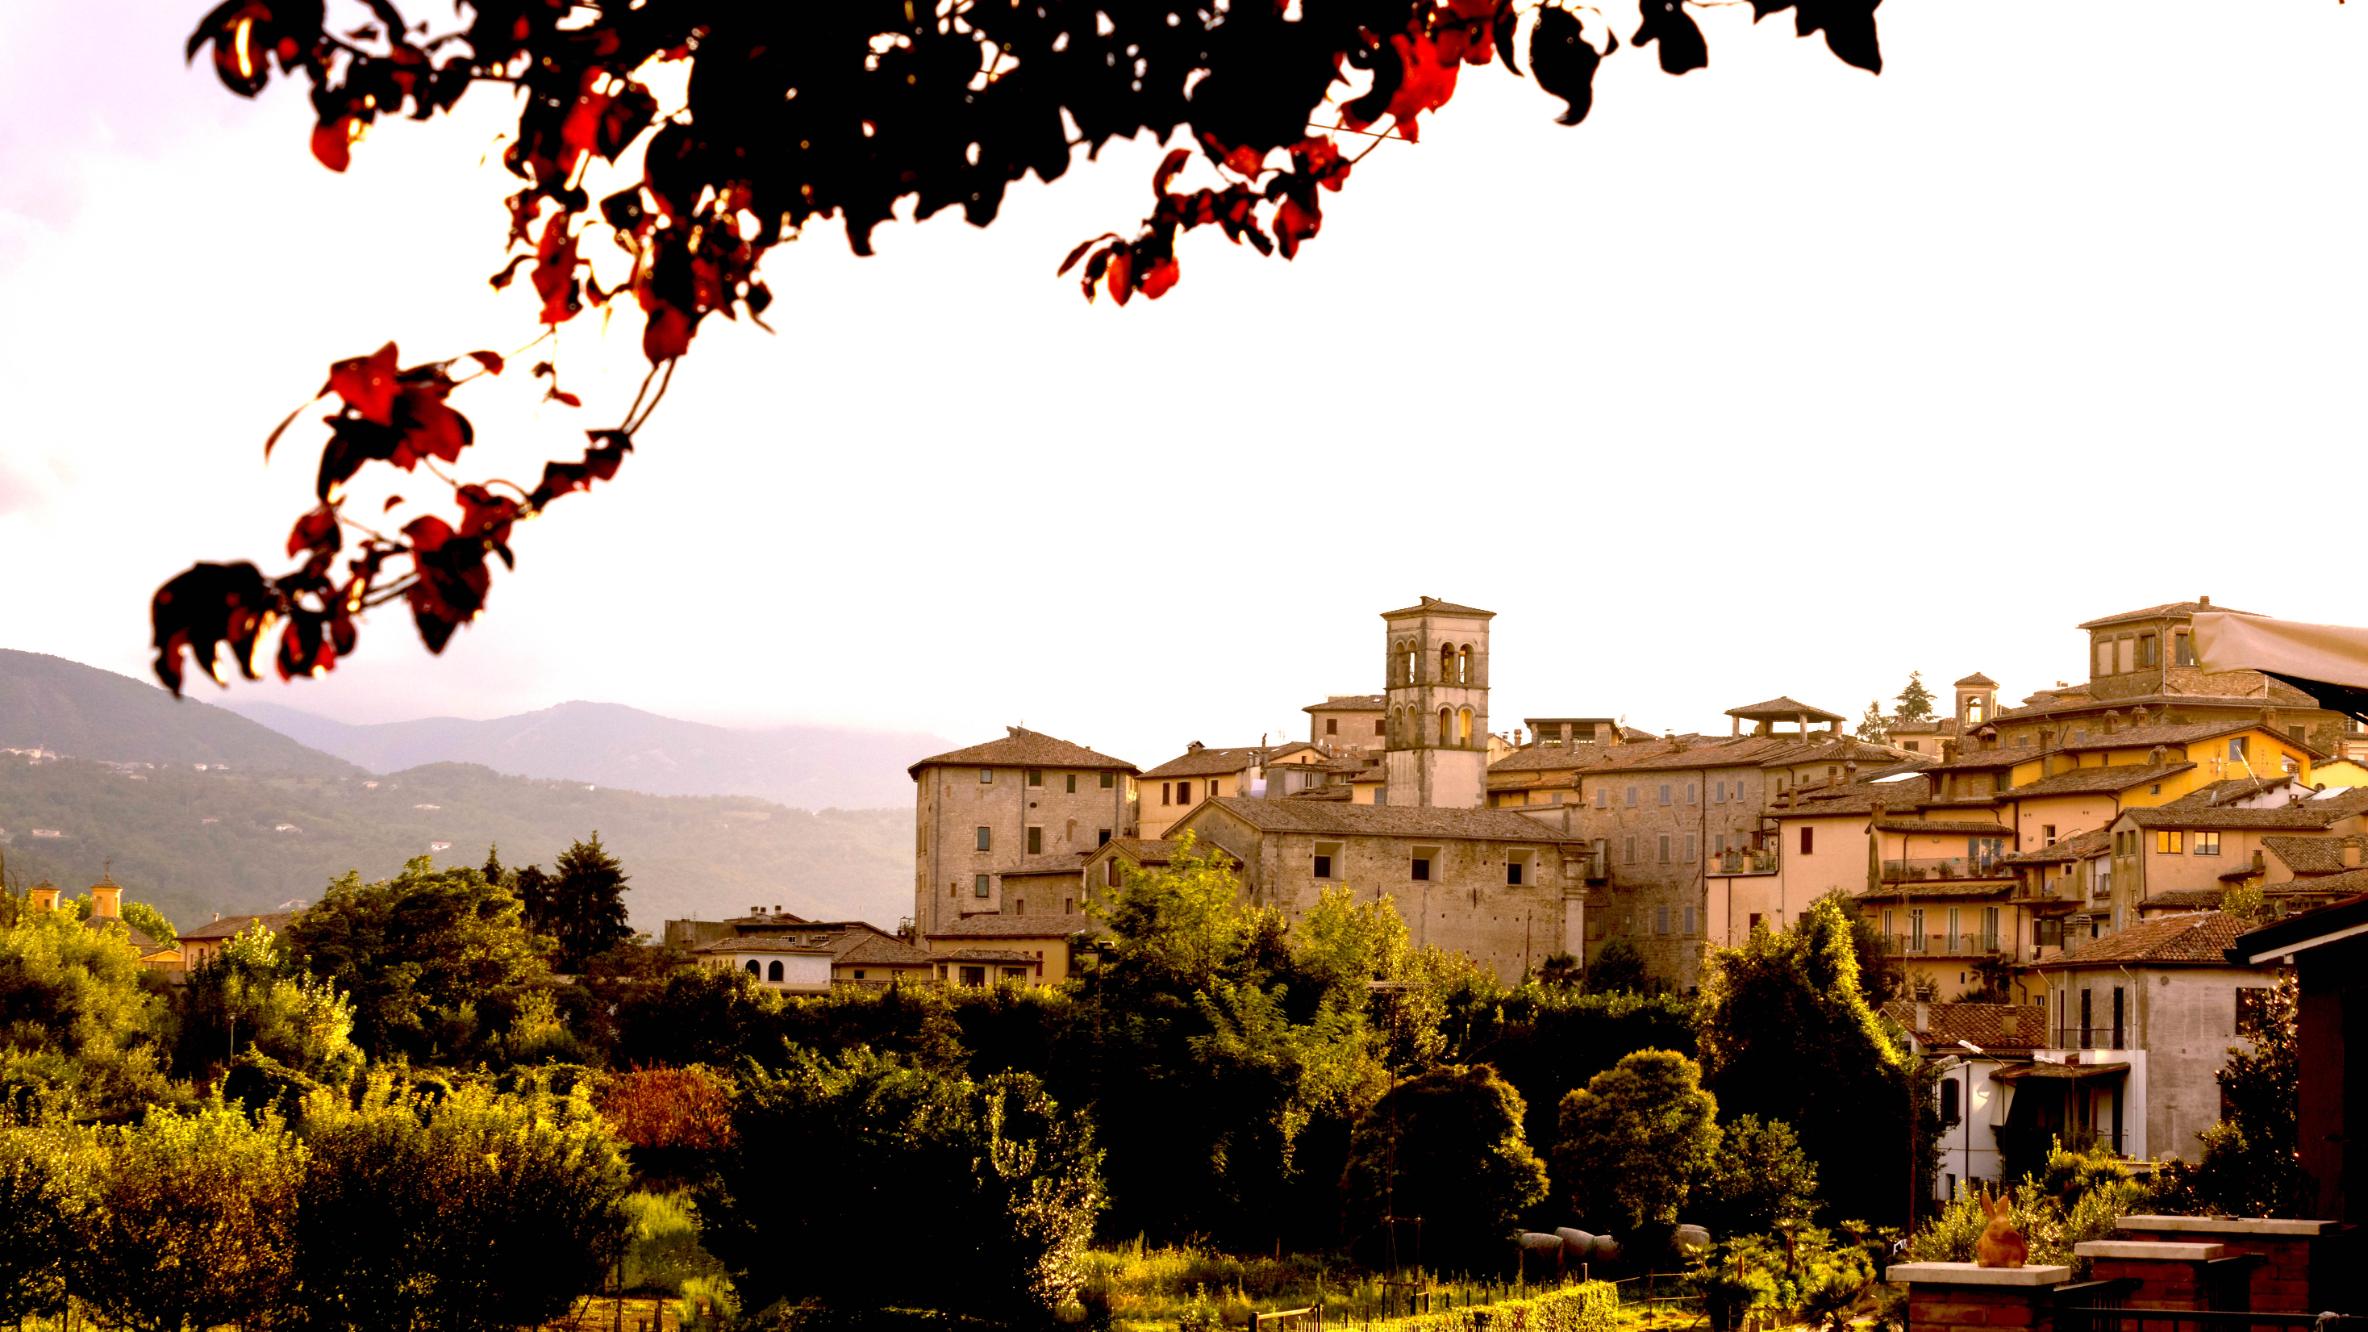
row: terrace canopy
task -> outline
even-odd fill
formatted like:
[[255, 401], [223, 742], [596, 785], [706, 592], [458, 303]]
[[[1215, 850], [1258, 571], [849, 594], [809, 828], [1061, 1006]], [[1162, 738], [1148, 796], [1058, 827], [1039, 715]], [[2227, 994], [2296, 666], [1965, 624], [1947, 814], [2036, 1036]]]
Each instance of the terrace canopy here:
[[2368, 721], [2368, 628], [2325, 625], [2213, 611], [2196, 613], [2193, 618], [2194, 644], [2200, 666], [2207, 671], [2252, 670], [2261, 672], [2312, 695], [2324, 707]]

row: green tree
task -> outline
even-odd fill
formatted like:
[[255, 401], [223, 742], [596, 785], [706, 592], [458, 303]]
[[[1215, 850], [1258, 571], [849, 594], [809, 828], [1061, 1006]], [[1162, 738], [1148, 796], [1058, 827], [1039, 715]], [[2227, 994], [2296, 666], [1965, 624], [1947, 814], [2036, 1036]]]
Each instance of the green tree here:
[[603, 846], [596, 830], [589, 839], [573, 842], [557, 859], [540, 918], [529, 918], [528, 925], [559, 943], [558, 969], [571, 973], [582, 973], [591, 958], [633, 937], [624, 900], [628, 879], [619, 862]]
[[1627, 992], [1599, 994], [1525, 986], [1506, 996], [1473, 995], [1471, 1005], [1452, 1012], [1444, 1026], [1451, 1038], [1446, 1058], [1456, 1063], [1491, 1065], [1524, 1096], [1530, 1118], [1525, 1128], [1531, 1142], [1547, 1148], [1557, 1139], [1562, 1097], [1641, 1049], [1671, 1049], [1692, 1057], [1696, 1047], [1692, 1001], [1674, 995]]
[[74, 1293], [110, 1323], [139, 1332], [179, 1332], [230, 1325], [268, 1325], [291, 1308], [295, 1289], [296, 1223], [305, 1162], [303, 1149], [274, 1115], [257, 1122], [218, 1100], [184, 1113], [160, 1107], [136, 1126], [111, 1129], [104, 1134], [95, 1205], [87, 1211], [70, 1263]]
[[178, 996], [177, 1070], [207, 1082], [243, 1051], [261, 1056], [307, 1080], [342, 1083], [359, 1070], [363, 1056], [353, 1040], [354, 1006], [328, 981], [314, 977], [294, 964], [283, 941], [256, 921], [190, 972]]
[[[1374, 1227], [1351, 1237], [1371, 1261], [1381, 1261], [1390, 1251], [1389, 1216], [1423, 1219], [1421, 1263], [1472, 1268], [1501, 1257], [1504, 1236], [1524, 1210], [1547, 1195], [1547, 1169], [1530, 1146], [1523, 1129], [1526, 1108], [1519, 1093], [1487, 1066], [1442, 1068], [1398, 1083], [1358, 1121], [1343, 1190], [1352, 1229]], [[1402, 1261], [1418, 1257], [1409, 1247], [1397, 1254]]]
[[1912, 671], [1910, 681], [1896, 697], [1898, 705], [1895, 720], [1904, 723], [1928, 721], [1934, 716], [1934, 697], [1921, 680], [1920, 671]]
[[0, 1121], [0, 1319], [21, 1325], [28, 1318], [57, 1315], [63, 1308], [68, 1290], [69, 1260], [84, 1229], [96, 1186], [89, 1135], [56, 1122], [19, 1126]]
[[392, 879], [366, 883], [353, 873], [332, 884], [323, 899], [292, 922], [286, 932], [288, 948], [307, 970], [353, 1000], [356, 1043], [376, 1061], [398, 1056], [420, 1063], [500, 1061], [505, 1057], [504, 1039], [533, 996], [548, 996], [552, 982], [541, 944], [524, 926], [519, 901], [506, 887], [489, 884], [475, 868], [437, 870], [425, 857], [412, 860]]
[[1705, 1221], [1718, 1235], [1727, 1236], [1770, 1232], [1781, 1222], [1807, 1221], [1816, 1203], [1817, 1174], [1790, 1125], [1746, 1113], [1724, 1125], [1718, 1154], [1703, 1191], [1709, 1206]]
[[174, 926], [156, 907], [144, 901], [126, 900], [120, 904], [121, 919], [132, 928], [140, 931], [161, 945], [171, 945], [178, 941], [178, 935]]
[[1676, 1226], [1696, 1189], [1709, 1177], [1720, 1142], [1717, 1099], [1701, 1085], [1701, 1070], [1693, 1060], [1670, 1050], [1645, 1050], [1629, 1055], [1564, 1098], [1559, 1109], [1560, 1132], [1551, 1157], [1556, 1187], [1587, 1223], [1632, 1234], [1650, 1235]]
[[167, 1007], [120, 931], [93, 930], [63, 911], [24, 911], [14, 925], [0, 931], [0, 1098], [20, 1111], [39, 1101], [66, 1104], [85, 1117], [125, 1119], [146, 1105], [167, 1098], [164, 1044], [170, 1021]]
[[300, 1274], [310, 1326], [331, 1331], [429, 1327], [464, 1332], [539, 1325], [565, 1314], [580, 1293], [597, 1288], [623, 1241], [628, 1176], [619, 1141], [582, 1089], [560, 1096], [529, 1079], [507, 1095], [475, 1081], [433, 1095], [377, 1073], [358, 1097], [325, 1090], [306, 1100], [302, 1124], [312, 1163], [297, 1217]]
[[2312, 1202], [2310, 1183], [2300, 1167], [2298, 1126], [2300, 1055], [2297, 982], [2289, 975], [2272, 987], [2259, 990], [2260, 1008], [2248, 1018], [2249, 1045], [2231, 1047], [2218, 1077], [2224, 1116], [2199, 1135], [2200, 1156], [2195, 1165], [2169, 1161], [2157, 1176], [2156, 1189], [2161, 1204], [2175, 1211], [2238, 1216], [2303, 1215]]
[[[1842, 1217], [1875, 1220], [1894, 1219], [1903, 1214], [1911, 1186], [1921, 1191], [1933, 1170], [1935, 1117], [1928, 1076], [1919, 1074], [1863, 994], [1851, 920], [1835, 897], [1817, 901], [1785, 932], [1755, 931], [1741, 948], [1716, 950], [1709, 962], [1698, 1001], [1697, 1021], [1705, 1079], [1730, 1112], [1790, 1123], [1816, 1167], [1828, 1200]], [[1902, 1178], [1895, 1163], [1912, 1156], [1917, 1180]], [[1873, 1144], [1897, 1144], [1897, 1152], [1875, 1150]]]
[[1591, 994], [1643, 993], [1652, 987], [1643, 956], [1626, 939], [1614, 939], [1605, 944], [1583, 974], [1585, 987]]
[[[717, 1182], [700, 1197], [707, 1245], [732, 1273], [747, 1307], [760, 1310], [783, 1298], [806, 1299], [846, 1312], [894, 1304], [1003, 1317], [1044, 1315], [1076, 1293], [1083, 1257], [1100, 1205], [1099, 1156], [1086, 1118], [1055, 1105], [1031, 1076], [1002, 1074], [982, 1082], [858, 1048], [834, 1059], [806, 1053], [782, 1071], [745, 1070], [734, 1107], [732, 1145], [720, 1158]], [[879, 1280], [882, 1245], [924, 1235], [931, 1238], [889, 1285]]]
[[1878, 700], [1871, 699], [1854, 732], [1858, 739], [1877, 744], [1887, 743], [1891, 721], [1883, 714]]

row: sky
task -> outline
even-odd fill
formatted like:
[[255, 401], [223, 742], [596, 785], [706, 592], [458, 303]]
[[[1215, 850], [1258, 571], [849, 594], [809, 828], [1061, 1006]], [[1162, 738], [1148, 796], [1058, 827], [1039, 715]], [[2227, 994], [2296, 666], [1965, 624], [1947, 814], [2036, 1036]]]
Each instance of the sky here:
[[[1980, 669], [2012, 699], [2083, 675], [2082, 619], [2192, 596], [2298, 619], [2366, 624], [2349, 505], [2361, 490], [2368, 275], [2358, 134], [2368, 111], [2368, 7], [2325, 0], [1891, 0], [1879, 10], [1886, 69], [1871, 77], [1738, 4], [1704, 10], [1711, 67], [1677, 79], [1629, 48], [1607, 61], [1586, 123], [1556, 126], [1559, 102], [1496, 68], [1474, 70], [1416, 144], [1384, 144], [1327, 205], [1324, 231], [1289, 264], [1194, 233], [1164, 301], [1087, 305], [1053, 270], [1075, 241], [1138, 224], [1160, 145], [1122, 144], [1052, 185], [1017, 185], [991, 230], [953, 216], [881, 228], [869, 260], [820, 227], [767, 258], [776, 334], [710, 319], [618, 483], [525, 527], [483, 619], [430, 659], [402, 618], [381, 612], [332, 678], [235, 692], [352, 721], [507, 714], [580, 697], [730, 725], [812, 722], [983, 739], [1021, 723], [1150, 765], [1184, 747], [1305, 733], [1304, 704], [1381, 685], [1382, 612], [1426, 594], [1494, 610], [1492, 719], [1504, 731], [1528, 715], [1618, 715], [1649, 729], [1722, 729], [1725, 708], [1784, 693], [1853, 717], [1918, 669], [1936, 687]], [[339, 177], [312, 162], [299, 87], [243, 102], [180, 56], [204, 0], [121, 0], [98, 33], [85, 5], [17, 0], [0, 11], [0, 643], [145, 675], [148, 595], [192, 559], [281, 561], [278, 544], [308, 499], [317, 432], [264, 463], [261, 440], [337, 360], [397, 340], [406, 363], [532, 339], [532, 298], [487, 287], [502, 258], [501, 92], [475, 90], [448, 121], [382, 125]], [[484, 381], [454, 401], [477, 422], [483, 472], [528, 471], [619, 411], [638, 381], [637, 320], [569, 325], [559, 364], [585, 411], [541, 403], [522, 377]]]

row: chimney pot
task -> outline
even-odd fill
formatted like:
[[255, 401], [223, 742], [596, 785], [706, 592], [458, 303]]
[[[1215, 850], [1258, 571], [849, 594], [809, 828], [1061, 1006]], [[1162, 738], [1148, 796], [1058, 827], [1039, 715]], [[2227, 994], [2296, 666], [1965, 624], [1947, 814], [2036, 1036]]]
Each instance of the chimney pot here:
[[2208, 595], [2199, 597], [2198, 602], [2199, 608], [2204, 609], [2209, 609], [2212, 604]]
[[1917, 1001], [1915, 1007], [1915, 1020], [1916, 1030], [1919, 1034], [1929, 1031], [1929, 1004], [1924, 1001]]

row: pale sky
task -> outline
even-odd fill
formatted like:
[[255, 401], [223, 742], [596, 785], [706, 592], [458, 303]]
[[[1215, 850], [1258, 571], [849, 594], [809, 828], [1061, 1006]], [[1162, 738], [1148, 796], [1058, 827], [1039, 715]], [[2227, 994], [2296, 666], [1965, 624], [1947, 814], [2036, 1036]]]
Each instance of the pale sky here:
[[[1453, 105], [1362, 163], [1295, 264], [1191, 235], [1181, 285], [1161, 303], [1088, 307], [1052, 270], [1076, 240], [1137, 225], [1160, 148], [1143, 142], [1011, 195], [996, 227], [887, 225], [867, 261], [822, 228], [768, 258], [776, 336], [710, 319], [619, 482], [519, 531], [520, 571], [497, 578], [487, 617], [431, 664], [404, 618], [381, 611], [337, 675], [259, 695], [350, 720], [503, 713], [588, 697], [714, 722], [830, 722], [983, 739], [1016, 721], [1150, 764], [1183, 748], [1304, 731], [1303, 703], [1380, 684], [1381, 611], [1429, 594], [1497, 610], [1492, 717], [1614, 713], [1649, 728], [1715, 729], [1725, 708], [1783, 692], [1852, 716], [1919, 667], [1936, 687], [1979, 668], [2015, 699], [2083, 671], [2080, 619], [2193, 595], [2298, 619], [2368, 623], [2351, 535], [2362, 479], [2368, 7], [2325, 0], [1892, 0], [1880, 10], [1886, 73], [1871, 78], [1737, 5], [1705, 14], [1712, 67], [1670, 79], [1644, 50], [1608, 60], [1588, 122], [1557, 127], [1558, 102], [1496, 69], [1469, 70]], [[493, 296], [508, 178], [483, 165], [508, 102], [480, 88], [451, 122], [382, 125], [339, 178], [311, 162], [298, 87], [243, 103], [179, 55], [205, 0], [126, 0], [94, 35], [87, 5], [11, 0], [0, 29], [0, 642], [144, 676], [149, 592], [192, 559], [254, 558], [276, 573], [280, 539], [306, 503], [320, 435], [297, 430], [267, 470], [260, 441], [336, 360], [396, 338], [409, 362], [532, 338], [531, 295]], [[490, 473], [573, 452], [632, 395], [639, 322], [570, 325], [561, 364], [587, 411], [539, 405], [522, 375], [463, 391]]]

